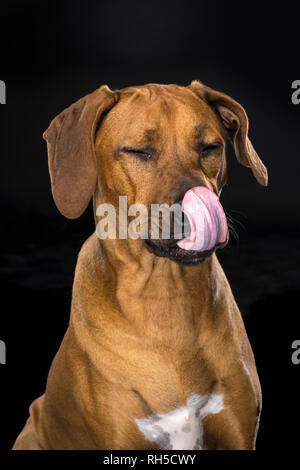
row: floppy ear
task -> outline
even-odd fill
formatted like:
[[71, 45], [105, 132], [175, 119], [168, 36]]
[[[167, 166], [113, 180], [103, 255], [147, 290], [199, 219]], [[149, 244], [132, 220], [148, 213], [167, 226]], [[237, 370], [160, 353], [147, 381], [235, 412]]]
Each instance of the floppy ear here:
[[241, 164], [252, 169], [252, 171], [257, 181], [263, 186], [267, 186], [268, 182], [268, 175], [267, 170], [252, 145], [248, 137], [248, 132], [249, 124], [247, 115], [244, 109], [241, 105], [226, 94], [216, 91], [195, 80], [188, 87], [215, 109], [222, 121], [224, 125], [228, 130], [229, 137], [234, 148], [237, 159]]
[[118, 98], [118, 94], [111, 91], [105, 84], [92, 93], [82, 98], [66, 109], [55, 118], [43, 135], [47, 143], [49, 168], [53, 198], [59, 211], [68, 218], [73, 219], [79, 217], [85, 210], [94, 192], [97, 176], [97, 165], [94, 144], [97, 126], [102, 116], [114, 105]]

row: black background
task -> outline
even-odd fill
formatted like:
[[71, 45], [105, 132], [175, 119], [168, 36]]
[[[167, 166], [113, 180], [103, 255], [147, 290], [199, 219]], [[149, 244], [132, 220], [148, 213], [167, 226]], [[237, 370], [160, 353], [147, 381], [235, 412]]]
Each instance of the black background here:
[[158, 1], [7, 1], [1, 0], [1, 32], [0, 78], [7, 84], [7, 104], [0, 106], [1, 141], [0, 146], [1, 157], [0, 188], [1, 218], [0, 234], [1, 250], [0, 278], [1, 302], [0, 338], [7, 343], [7, 365], [0, 365], [1, 449], [10, 448], [25, 422], [31, 401], [43, 392], [48, 370], [68, 323], [73, 273], [80, 246], [94, 228], [91, 206], [80, 220], [68, 221], [59, 214], [52, 201], [47, 165], [46, 147], [41, 135], [53, 117], [77, 99], [106, 82], [112, 89], [149, 82], [187, 84], [197, 79], [232, 96], [246, 108], [250, 122], [250, 138], [269, 171], [269, 188], [262, 188], [257, 184], [250, 171], [237, 165], [233, 153], [229, 149], [229, 182], [222, 194], [223, 207], [236, 221], [239, 240], [233, 240], [219, 256], [243, 315], [256, 359], [263, 390], [263, 409], [257, 447], [261, 451], [297, 449], [297, 434], [294, 429], [300, 417], [300, 404], [298, 400], [298, 382], [300, 367], [291, 363], [291, 343], [300, 336], [299, 312], [300, 274], [299, 208], [298, 193], [300, 165], [298, 139], [299, 107], [291, 103], [291, 82], [300, 78], [299, 61], [299, 9], [296, 1], [272, 2]]

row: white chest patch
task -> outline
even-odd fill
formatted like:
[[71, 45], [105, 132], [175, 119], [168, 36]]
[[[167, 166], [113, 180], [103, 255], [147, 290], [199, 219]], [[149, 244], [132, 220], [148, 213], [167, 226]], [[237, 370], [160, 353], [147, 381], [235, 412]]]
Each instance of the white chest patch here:
[[223, 408], [223, 395], [211, 393], [204, 396], [195, 394], [188, 398], [186, 407], [181, 407], [171, 411], [166, 414], [154, 414], [145, 419], [136, 419], [136, 423], [141, 431], [148, 440], [159, 445], [161, 450], [201, 450], [203, 447], [203, 427], [202, 420], [209, 414], [215, 414], [220, 412]]

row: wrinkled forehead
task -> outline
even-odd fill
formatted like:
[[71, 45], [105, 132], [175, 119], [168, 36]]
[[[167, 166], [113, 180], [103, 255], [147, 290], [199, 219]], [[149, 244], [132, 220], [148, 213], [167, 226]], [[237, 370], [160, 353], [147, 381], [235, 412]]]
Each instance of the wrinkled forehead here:
[[203, 100], [197, 96], [189, 89], [173, 85], [147, 85], [140, 87], [131, 87], [120, 91], [120, 100], [108, 114], [104, 123], [105, 131], [109, 131], [112, 138], [121, 139], [140, 139], [145, 144], [150, 144], [161, 138], [167, 133], [179, 134], [188, 137], [194, 135], [198, 138], [211, 137], [218, 135], [225, 137], [225, 130], [214, 110]]

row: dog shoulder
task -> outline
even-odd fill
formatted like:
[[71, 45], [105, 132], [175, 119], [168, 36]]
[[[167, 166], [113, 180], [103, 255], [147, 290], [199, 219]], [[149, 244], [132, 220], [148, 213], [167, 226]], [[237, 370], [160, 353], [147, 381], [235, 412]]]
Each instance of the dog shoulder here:
[[83, 270], [85, 277], [89, 273], [93, 276], [95, 276], [96, 272], [101, 271], [104, 269], [106, 263], [105, 256], [98, 238], [94, 232], [83, 244], [78, 255], [77, 261], [76, 270], [82, 272]]

